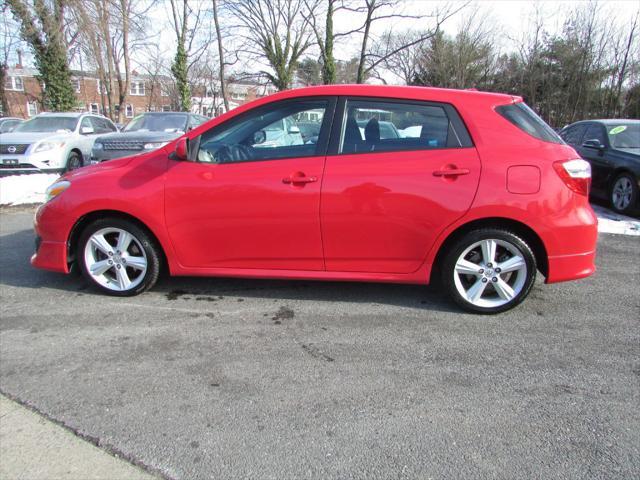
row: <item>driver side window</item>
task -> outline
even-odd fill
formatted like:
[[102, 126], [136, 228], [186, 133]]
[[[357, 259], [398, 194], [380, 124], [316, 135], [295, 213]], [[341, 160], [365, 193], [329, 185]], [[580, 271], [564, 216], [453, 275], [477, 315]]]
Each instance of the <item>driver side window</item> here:
[[329, 102], [328, 98], [285, 101], [251, 111], [214, 128], [202, 135], [198, 155], [198, 161], [206, 163], [229, 163], [315, 156], [324, 154], [320, 133], [327, 129], [323, 125]]

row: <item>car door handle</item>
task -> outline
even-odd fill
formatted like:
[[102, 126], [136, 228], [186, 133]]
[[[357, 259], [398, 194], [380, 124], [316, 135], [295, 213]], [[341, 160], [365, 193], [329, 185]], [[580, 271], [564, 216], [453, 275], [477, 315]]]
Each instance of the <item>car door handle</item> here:
[[283, 184], [304, 184], [316, 182], [319, 178], [313, 176], [307, 177], [303, 172], [297, 172], [292, 174], [288, 177], [282, 179]]
[[455, 177], [469, 174], [471, 170], [467, 169], [449, 168], [451, 169], [446, 169], [438, 170], [433, 172], [433, 176], [440, 177]]

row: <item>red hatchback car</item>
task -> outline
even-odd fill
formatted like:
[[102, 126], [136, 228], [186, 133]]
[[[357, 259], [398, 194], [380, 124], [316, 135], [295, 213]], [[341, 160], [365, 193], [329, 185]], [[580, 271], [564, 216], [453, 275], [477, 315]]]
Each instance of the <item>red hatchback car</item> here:
[[439, 277], [452, 299], [467, 310], [483, 313], [501, 312], [521, 303], [532, 287], [538, 269], [550, 283], [583, 278], [593, 273], [597, 235], [596, 218], [588, 202], [590, 166], [516, 96], [478, 92], [415, 87], [344, 85], [289, 90], [252, 102], [202, 125], [159, 150], [84, 168], [64, 175], [48, 189], [48, 200], [36, 213], [37, 250], [31, 261], [37, 267], [67, 273], [75, 261], [87, 279], [105, 293], [122, 296], [134, 295], [153, 287], [163, 263], [172, 275], [217, 276], [391, 282], [427, 284]]

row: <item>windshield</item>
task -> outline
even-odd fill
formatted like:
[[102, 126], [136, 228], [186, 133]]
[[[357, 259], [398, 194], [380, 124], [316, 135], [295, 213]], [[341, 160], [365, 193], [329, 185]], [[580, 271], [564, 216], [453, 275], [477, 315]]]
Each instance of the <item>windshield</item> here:
[[141, 115], [130, 121], [124, 129], [125, 132], [142, 131], [167, 132], [185, 132], [187, 123], [187, 114], [163, 114], [161, 115]]
[[617, 148], [621, 149], [630, 148], [640, 148], [640, 124], [621, 124], [619, 125], [607, 125], [607, 133], [612, 148]]
[[79, 118], [69, 117], [47, 116], [45, 117], [36, 117], [17, 126], [13, 131], [16, 132], [71, 132], [75, 130]]

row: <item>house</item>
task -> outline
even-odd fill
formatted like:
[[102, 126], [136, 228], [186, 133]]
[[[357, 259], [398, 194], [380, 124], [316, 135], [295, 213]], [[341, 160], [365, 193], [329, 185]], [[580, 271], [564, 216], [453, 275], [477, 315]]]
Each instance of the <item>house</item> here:
[[[1, 112], [3, 116], [12, 116], [24, 118], [34, 117], [44, 109], [41, 102], [42, 94], [42, 85], [36, 77], [38, 71], [18, 65], [16, 67], [8, 69], [4, 87], [8, 105], [8, 112]], [[126, 100], [124, 118], [132, 118], [138, 114], [149, 111], [172, 111], [174, 102], [171, 93], [170, 80], [132, 72], [129, 90]], [[72, 82], [77, 102], [75, 111], [86, 111], [103, 114], [115, 119], [117, 115], [117, 110], [110, 115], [105, 88], [95, 74], [90, 72], [72, 71]], [[114, 82], [112, 89], [112, 104], [117, 104], [117, 87]]]

